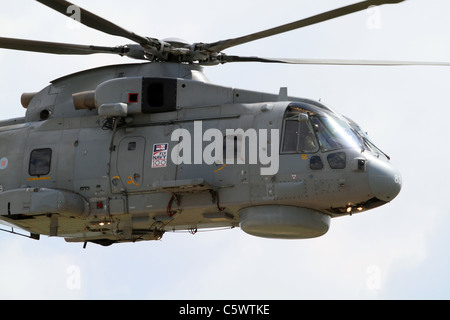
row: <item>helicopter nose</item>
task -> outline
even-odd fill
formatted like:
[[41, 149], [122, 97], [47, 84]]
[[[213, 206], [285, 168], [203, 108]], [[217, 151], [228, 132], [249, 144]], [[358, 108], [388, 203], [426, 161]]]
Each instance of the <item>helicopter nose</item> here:
[[402, 181], [400, 172], [391, 164], [387, 162], [378, 159], [374, 159], [369, 162], [367, 168], [369, 179], [369, 185], [372, 192], [375, 197], [383, 201], [389, 202], [393, 200], [399, 193], [401, 189]]

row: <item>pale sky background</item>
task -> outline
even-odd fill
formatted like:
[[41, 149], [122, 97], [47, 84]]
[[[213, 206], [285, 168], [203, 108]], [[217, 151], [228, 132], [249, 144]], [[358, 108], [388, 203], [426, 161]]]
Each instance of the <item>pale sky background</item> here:
[[[195, 235], [166, 233], [162, 241], [115, 245], [105, 248], [90, 243], [84, 251], [81, 244], [68, 244], [63, 239], [42, 237], [40, 242], [0, 232], [0, 299], [334, 299], [450, 299], [449, 211], [450, 169], [449, 165], [450, 67], [362, 67], [304, 66], [237, 63], [205, 68], [205, 73], [212, 82], [238, 88], [278, 93], [279, 87], [288, 86], [289, 94], [322, 101], [359, 123], [402, 172], [403, 188], [398, 198], [386, 206], [362, 214], [332, 220], [330, 231], [322, 238], [298, 241], [260, 239], [247, 235], [239, 229], [201, 233]], [[367, 24], [370, 14], [364, 12], [230, 49], [225, 53], [269, 57], [450, 61], [450, 2], [446, 0], [409, 0], [402, 4], [382, 6], [379, 29], [370, 29]], [[356, 2], [337, 0], [293, 0], [253, 1], [231, 0], [223, 2], [80, 0], [75, 3], [138, 34], [158, 38], [179, 37], [191, 42], [211, 42], [255, 32]], [[80, 57], [50, 55], [0, 50], [0, 107], [2, 119], [23, 116], [25, 111], [20, 104], [20, 93], [41, 90], [52, 80], [64, 75], [102, 65], [136, 62], [130, 59], [104, 55]], [[33, 0], [17, 0], [4, 3], [0, 12], [0, 36], [92, 45], [123, 45], [130, 41], [91, 30], [86, 27], [73, 28], [63, 16]], [[70, 282], [76, 274], [80, 283]]]

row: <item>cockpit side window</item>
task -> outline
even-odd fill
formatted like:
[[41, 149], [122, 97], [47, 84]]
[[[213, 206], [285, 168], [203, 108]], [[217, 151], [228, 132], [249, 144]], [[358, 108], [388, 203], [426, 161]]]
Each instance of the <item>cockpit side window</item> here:
[[296, 152], [297, 147], [298, 135], [298, 129], [299, 125], [297, 121], [290, 121], [286, 120], [284, 124], [284, 135], [282, 147], [282, 151], [285, 152]]
[[311, 125], [308, 120], [304, 120], [300, 121], [298, 118], [292, 119], [287, 118], [284, 122], [284, 130], [282, 148], [282, 152], [287, 153], [314, 153], [318, 151], [319, 147], [317, 140]]
[[341, 148], [341, 144], [339, 142], [339, 137], [333, 132], [332, 127], [328, 125], [329, 122], [327, 117], [313, 117], [312, 121], [316, 129], [317, 134], [320, 142], [322, 151], [335, 150]]
[[318, 151], [319, 147], [318, 143], [313, 130], [311, 124], [308, 119], [308, 121], [300, 122], [299, 136], [298, 141], [297, 150], [303, 153], [314, 153]]
[[337, 115], [321, 109], [308, 105], [300, 103], [291, 103], [287, 109], [284, 118], [284, 127], [281, 153], [315, 153], [319, 151], [326, 152], [342, 149], [363, 149], [364, 147], [362, 139], [351, 126]]

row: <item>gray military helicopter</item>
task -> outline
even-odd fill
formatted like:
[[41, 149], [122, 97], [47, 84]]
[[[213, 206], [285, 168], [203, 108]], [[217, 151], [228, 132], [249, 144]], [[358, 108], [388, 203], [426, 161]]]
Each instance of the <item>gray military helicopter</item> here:
[[[315, 24], [367, 9], [371, 5], [396, 4], [405, 0], [369, 0], [350, 5], [291, 23], [245, 36], [209, 43], [189, 43], [176, 39], [160, 40], [135, 34], [67, 1], [61, 0], [36, 0], [69, 17], [78, 9], [82, 24], [111, 35], [124, 37], [134, 43], [115, 47], [90, 46], [6, 38], [0, 38], [0, 48], [65, 55], [114, 54], [146, 61], [142, 63], [107, 66], [80, 72], [57, 79], [39, 92], [23, 94], [21, 101], [26, 113], [24, 117], [0, 122], [0, 221], [12, 228], [1, 230], [37, 239], [42, 235], [65, 238], [67, 242], [90, 242], [106, 246], [116, 243], [161, 239], [165, 232], [187, 231], [194, 233], [199, 230], [240, 227], [249, 234], [266, 238], [300, 239], [319, 237], [328, 231], [331, 219], [366, 211], [390, 202], [399, 194], [402, 182], [400, 173], [390, 162], [390, 158], [376, 146], [356, 123], [317, 101], [288, 96], [287, 89], [281, 87], [279, 95], [226, 87], [210, 83], [203, 74], [203, 66], [235, 62], [311, 64], [376, 65], [386, 66], [436, 64], [423, 62], [274, 59], [225, 55], [223, 50], [242, 44]], [[29, 235], [14, 229], [25, 230]]]

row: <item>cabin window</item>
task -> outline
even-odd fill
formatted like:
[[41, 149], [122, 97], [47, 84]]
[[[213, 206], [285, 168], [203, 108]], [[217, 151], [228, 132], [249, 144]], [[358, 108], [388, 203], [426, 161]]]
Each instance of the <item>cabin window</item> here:
[[128, 145], [128, 151], [132, 151], [136, 150], [136, 142], [129, 142]]
[[29, 168], [29, 172], [30, 176], [40, 176], [49, 174], [50, 170], [51, 162], [52, 150], [49, 148], [42, 149], [33, 149], [30, 155]]

